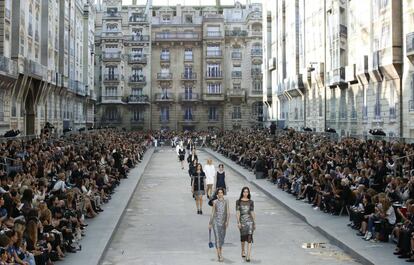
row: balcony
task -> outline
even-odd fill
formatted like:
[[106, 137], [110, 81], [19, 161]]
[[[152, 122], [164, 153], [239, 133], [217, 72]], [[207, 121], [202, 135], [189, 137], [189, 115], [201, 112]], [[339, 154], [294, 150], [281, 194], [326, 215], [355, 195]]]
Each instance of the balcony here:
[[234, 60], [241, 60], [242, 58], [242, 53], [240, 52], [232, 52], [231, 54], [231, 58]]
[[207, 49], [206, 54], [206, 58], [222, 58], [223, 55], [221, 50], [208, 51]]
[[155, 96], [155, 101], [158, 102], [173, 102], [174, 100], [174, 94], [169, 92], [167, 93], [156, 93]]
[[150, 36], [148, 35], [125, 35], [124, 37], [124, 41], [129, 43], [138, 42], [149, 42], [150, 38]]
[[115, 95], [111, 95], [109, 96], [101, 96], [100, 101], [101, 104], [124, 104], [123, 99], [122, 101], [123, 97], [121, 95], [113, 96]]
[[118, 82], [120, 81], [120, 77], [119, 74], [104, 74], [103, 79], [104, 82]]
[[146, 15], [131, 15], [129, 18], [129, 23], [146, 23], [148, 22], [147, 17]]
[[32, 75], [36, 76], [40, 78], [47, 78], [47, 71], [46, 67], [39, 63], [31, 60], [29, 60], [28, 63], [28, 69], [26, 69], [27, 72]]
[[304, 90], [304, 86], [303, 82], [302, 75], [296, 75], [296, 76], [284, 79], [283, 88], [281, 88], [282, 91], [290, 97], [299, 97], [303, 96]]
[[237, 99], [235, 100], [239, 99], [244, 100], [246, 95], [246, 93], [244, 89], [232, 89], [227, 91], [227, 96], [228, 100]]
[[128, 63], [131, 64], [147, 64], [147, 59], [146, 55], [142, 54], [132, 54], [130, 55], [129, 55], [128, 59]]
[[102, 61], [106, 62], [111, 61], [117, 62], [121, 61], [121, 52], [103, 52], [102, 55]]
[[208, 119], [208, 121], [209, 123], [213, 123], [220, 122], [219, 116], [217, 113], [216, 115], [212, 115], [210, 116], [209, 114]]
[[157, 73], [157, 80], [162, 81], [171, 81], [172, 79], [172, 73]]
[[108, 31], [104, 31], [101, 33], [101, 37], [104, 38], [117, 38], [117, 39], [121, 37], [122, 36], [122, 32], [119, 30], [106, 30]]
[[118, 118], [110, 118], [112, 119], [107, 118], [101, 119], [100, 124], [107, 125], [114, 125], [114, 124], [118, 125], [122, 123], [122, 118], [120, 117], [116, 117]]
[[75, 93], [81, 96], [86, 96], [85, 86], [82, 81], [75, 80], [74, 85], [74, 89]]
[[16, 61], [10, 60], [9, 58], [2, 56], [0, 56], [0, 72], [3, 72], [6, 76], [10, 76], [17, 77], [18, 73], [18, 69]]
[[211, 72], [207, 71], [205, 75], [205, 79], [222, 79], [223, 77], [223, 72], [221, 71], [209, 71]]
[[408, 33], [406, 37], [406, 53], [408, 58], [413, 62], [414, 62], [414, 32], [410, 32], [412, 33]]
[[119, 19], [121, 18], [121, 14], [117, 12], [105, 12], [103, 16], [105, 18], [111, 19], [112, 18], [119, 18]]
[[129, 78], [129, 84], [146, 85], [146, 77], [142, 75], [131, 75]]
[[201, 40], [200, 34], [195, 32], [164, 32], [160, 33], [155, 33], [154, 40], [157, 41], [197, 41]]
[[162, 116], [161, 114], [159, 121], [161, 122], [159, 123], [165, 124], [170, 122], [169, 117], [170, 116]]
[[221, 93], [210, 93], [208, 92], [203, 94], [203, 100], [206, 101], [224, 101], [225, 97], [225, 95]]
[[182, 123], [188, 125], [194, 124], [199, 122], [197, 120], [196, 122], [194, 115], [183, 115], [183, 120], [177, 122]]
[[197, 102], [201, 99], [200, 98], [198, 93], [187, 93], [183, 92], [185, 93], [180, 93], [180, 97], [179, 98], [181, 102]]
[[183, 73], [182, 72], [181, 77], [182, 80], [186, 80], [193, 81], [197, 79], [197, 77], [196, 73]]
[[226, 30], [225, 32], [225, 36], [232, 37], [244, 37], [248, 35], [247, 31], [245, 30]]
[[233, 79], [237, 79], [242, 78], [242, 71], [233, 71], [231, 72], [231, 76]]
[[257, 97], [263, 97], [263, 90], [256, 90], [254, 89], [250, 91], [250, 96]]
[[130, 119], [131, 124], [144, 124], [145, 122], [144, 117], [134, 117]]
[[345, 85], [347, 84], [346, 79], [346, 72], [345, 67], [341, 67], [327, 73], [327, 84], [332, 87], [336, 86]]
[[408, 111], [410, 112], [414, 112], [414, 100], [409, 100], [408, 103]]
[[129, 104], [147, 104], [149, 103], [149, 99], [148, 95], [128, 95], [130, 96], [126, 97], [124, 101]]
[[222, 32], [220, 31], [207, 31], [204, 37], [204, 38], [213, 39], [222, 38], [223, 36], [222, 37]]
[[252, 32], [251, 30], [251, 36], [262, 36], [263, 32], [262, 34], [262, 31], [257, 30], [253, 30]]

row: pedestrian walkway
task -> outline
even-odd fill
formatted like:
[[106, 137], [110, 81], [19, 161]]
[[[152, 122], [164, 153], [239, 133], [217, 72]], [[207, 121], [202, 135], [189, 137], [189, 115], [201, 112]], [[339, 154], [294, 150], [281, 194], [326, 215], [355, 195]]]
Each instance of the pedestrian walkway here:
[[265, 193], [298, 217], [313, 227], [322, 234], [326, 236], [333, 243], [343, 249], [353, 257], [364, 264], [407, 264], [405, 260], [399, 259], [393, 255], [395, 244], [391, 243], [375, 243], [367, 242], [360, 237], [356, 235], [356, 231], [348, 227], [349, 218], [344, 216], [334, 216], [328, 215], [319, 211], [315, 211], [309, 204], [295, 200], [293, 196], [277, 188], [275, 185], [264, 179], [260, 179], [256, 180], [254, 174], [250, 171], [240, 166], [231, 160], [218, 153], [207, 148], [203, 151], [220, 160], [226, 165], [242, 176], [248, 181], [256, 186], [260, 190]]
[[142, 175], [152, 156], [155, 148], [150, 148], [144, 155], [142, 162], [138, 164], [135, 168], [131, 170], [128, 176], [128, 179], [121, 180], [121, 184], [116, 188], [116, 192], [112, 195], [112, 199], [108, 203], [103, 205], [104, 212], [101, 212], [95, 219], [88, 219], [88, 226], [86, 231], [86, 235], [80, 242], [83, 250], [74, 254], [68, 254], [64, 261], [57, 262], [56, 264], [61, 265], [79, 264], [86, 265], [95, 265], [99, 263], [113, 235], [117, 228], [120, 221], [124, 214], [124, 210], [128, 204], [137, 186], [141, 179]]
[[[203, 215], [197, 215], [195, 204], [190, 192], [190, 179], [187, 172], [187, 167], [182, 171], [174, 150], [166, 147], [157, 149], [148, 165], [136, 190], [127, 208], [120, 224], [102, 260], [102, 265], [123, 264], [156, 265], [217, 264], [216, 250], [208, 248], [208, 225], [211, 208], [205, 203], [203, 207]], [[231, 216], [225, 244], [223, 248], [224, 264], [245, 264], [240, 255], [239, 234], [235, 217], [235, 202], [238, 197], [243, 186], [251, 186], [252, 198], [255, 202], [255, 209], [257, 217], [257, 230], [254, 235], [254, 240], [251, 264], [268, 265], [307, 265], [316, 264], [320, 265], [343, 264], [352, 265], [359, 264], [337, 247], [328, 243], [328, 239], [277, 203], [259, 189], [253, 186], [236, 172], [226, 167], [226, 178], [229, 188], [227, 198], [230, 202]], [[303, 249], [302, 244], [312, 242], [327, 243], [325, 248], [315, 249]], [[210, 156], [201, 150], [198, 155], [203, 165]], [[220, 162], [213, 159], [215, 166]]]

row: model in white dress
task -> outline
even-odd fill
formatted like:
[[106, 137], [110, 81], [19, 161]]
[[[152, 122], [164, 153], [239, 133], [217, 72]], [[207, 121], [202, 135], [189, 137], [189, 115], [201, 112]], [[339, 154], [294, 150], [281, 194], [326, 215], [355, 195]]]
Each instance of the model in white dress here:
[[204, 167], [204, 172], [206, 176], [207, 193], [207, 197], [210, 198], [212, 194], [214, 185], [215, 177], [216, 172], [215, 167], [213, 164], [212, 159], [208, 159], [207, 162], [207, 163]]

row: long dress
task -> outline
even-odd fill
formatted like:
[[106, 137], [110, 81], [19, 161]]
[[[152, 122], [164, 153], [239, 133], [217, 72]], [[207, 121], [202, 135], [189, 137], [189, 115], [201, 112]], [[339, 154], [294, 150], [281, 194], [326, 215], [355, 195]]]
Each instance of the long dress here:
[[228, 209], [229, 205], [227, 200], [221, 199], [223, 200], [217, 199], [214, 203], [214, 211], [212, 216], [210, 219], [210, 224], [213, 228], [215, 239], [216, 248], [220, 248], [223, 246], [226, 233], [226, 223], [228, 216], [227, 216], [229, 211]]
[[247, 201], [237, 200], [236, 203], [236, 211], [240, 211], [240, 220], [241, 228], [240, 230], [241, 242], [245, 242], [252, 243], [253, 241], [253, 218], [251, 214], [254, 210], [254, 202], [251, 200]]

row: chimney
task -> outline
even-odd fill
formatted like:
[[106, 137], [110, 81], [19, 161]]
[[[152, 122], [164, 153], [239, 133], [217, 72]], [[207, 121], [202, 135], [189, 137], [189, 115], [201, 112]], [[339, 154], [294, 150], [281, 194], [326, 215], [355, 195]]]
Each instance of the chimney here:
[[137, 4], [137, 0], [132, 0], [132, 5], [136, 5]]
[[220, 0], [216, 0], [216, 6], [219, 7], [221, 6], [221, 1]]

